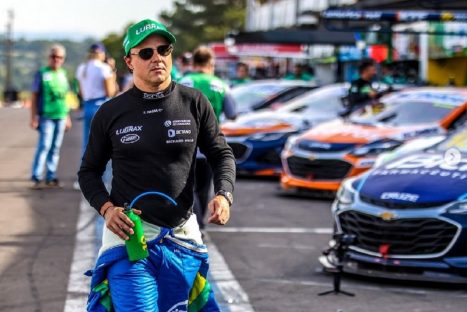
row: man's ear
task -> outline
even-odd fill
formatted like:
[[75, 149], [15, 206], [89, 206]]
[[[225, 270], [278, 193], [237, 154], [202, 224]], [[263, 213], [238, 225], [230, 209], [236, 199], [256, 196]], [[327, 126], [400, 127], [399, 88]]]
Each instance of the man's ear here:
[[124, 56], [123, 58], [127, 66], [129, 71], [131, 72], [129, 73], [133, 73], [133, 69], [132, 60], [131, 56]]

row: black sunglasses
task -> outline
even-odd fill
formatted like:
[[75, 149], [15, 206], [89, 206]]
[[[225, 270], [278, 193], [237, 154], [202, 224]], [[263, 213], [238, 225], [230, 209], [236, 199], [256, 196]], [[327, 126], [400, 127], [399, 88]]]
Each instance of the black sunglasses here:
[[138, 51], [138, 53], [129, 53], [132, 55], [138, 55], [141, 59], [146, 60], [148, 60], [152, 58], [154, 54], [155, 49], [156, 50], [158, 54], [165, 57], [172, 53], [173, 49], [173, 45], [169, 44], [167, 45], [161, 45], [154, 49], [155, 48], [144, 48]]
[[52, 54], [51, 56], [50, 54], [50, 58], [55, 59], [64, 59], [64, 56]]

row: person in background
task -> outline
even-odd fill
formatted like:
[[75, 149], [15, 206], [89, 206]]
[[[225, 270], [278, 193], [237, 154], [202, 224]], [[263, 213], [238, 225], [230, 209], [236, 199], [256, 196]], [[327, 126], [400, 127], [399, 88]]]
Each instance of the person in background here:
[[236, 78], [232, 79], [230, 82], [232, 87], [249, 82], [251, 79], [249, 76], [249, 69], [247, 64], [242, 62], [238, 62], [236, 66]]
[[391, 64], [387, 62], [385, 62], [381, 64], [381, 82], [387, 84], [388, 86], [392, 86], [393, 85], [395, 81], [394, 80], [393, 70]]
[[113, 57], [109, 56], [106, 52], [106, 56], [104, 62], [109, 65], [112, 70], [113, 74], [113, 76], [112, 78], [114, 82], [114, 96], [118, 94], [120, 92], [120, 88], [117, 79], [117, 72], [116, 61]]
[[177, 60], [177, 62], [180, 74], [179, 80], [184, 77], [184, 76], [189, 74], [193, 71], [193, 67], [192, 60], [193, 56], [191, 52], [184, 52]]
[[132, 72], [128, 72], [123, 75], [121, 85], [121, 92], [125, 92], [131, 89], [134, 85], [133, 81], [133, 77]]
[[70, 90], [66, 72], [62, 67], [67, 53], [63, 45], [55, 44], [49, 48], [48, 65], [40, 69], [35, 75], [32, 90], [31, 115], [30, 127], [38, 131], [39, 135], [38, 142], [33, 162], [31, 179], [33, 189], [38, 189], [42, 187], [44, 165], [46, 168], [45, 181], [45, 185], [49, 187], [60, 187], [61, 185], [57, 177], [57, 169], [59, 161], [60, 149], [63, 139], [65, 131], [71, 128], [72, 124], [69, 114], [69, 108], [66, 101], [66, 94]]
[[[230, 90], [226, 83], [214, 75], [215, 65], [215, 60], [213, 51], [205, 46], [199, 46], [193, 53], [193, 72], [186, 75], [179, 81], [180, 84], [200, 90], [206, 96], [213, 107], [217, 122], [219, 122], [222, 113], [224, 113], [225, 117], [232, 120], [236, 118], [235, 102], [230, 93]], [[205, 156], [198, 151], [196, 159], [195, 190], [194, 192], [195, 200], [194, 210], [196, 214], [199, 226], [202, 230], [206, 227], [204, 220], [208, 204], [208, 200], [212, 186], [212, 172]]]
[[[193, 189], [197, 146], [205, 154], [214, 173], [216, 194], [209, 203], [210, 216], [208, 222], [224, 226], [229, 220], [235, 179], [235, 158], [219, 128], [214, 111], [207, 98], [199, 91], [173, 82], [171, 78], [172, 54], [176, 39], [162, 23], [147, 19], [129, 27], [123, 43], [126, 64], [133, 73], [134, 87], [103, 104], [92, 120], [90, 135], [78, 175], [82, 193], [92, 206], [105, 220], [101, 247], [95, 268], [92, 272], [91, 290], [88, 302], [88, 311], [114, 311], [118, 312], [141, 311], [220, 311], [207, 277], [209, 263], [207, 249], [203, 242], [193, 209]], [[134, 232], [134, 224], [124, 212], [125, 203], [129, 203], [135, 214], [140, 214], [145, 240], [140, 241], [149, 253], [146, 258], [135, 261], [130, 261], [124, 244]], [[113, 179], [110, 193], [105, 187], [102, 177], [107, 162], [112, 159]], [[155, 196], [140, 197], [149, 191], [157, 191], [173, 198], [174, 202]]]
[[369, 59], [361, 62], [358, 69], [359, 74], [359, 78], [352, 81], [347, 95], [345, 99], [345, 111], [341, 113], [341, 117], [346, 117], [352, 112], [369, 104], [374, 100], [381, 96], [372, 86], [372, 81], [376, 74], [376, 66], [373, 60]]
[[103, 103], [116, 94], [116, 78], [115, 73], [110, 65], [105, 62], [106, 58], [105, 46], [101, 43], [95, 43], [90, 46], [87, 61], [79, 65], [76, 72], [76, 78], [78, 79], [82, 100], [83, 98], [84, 120], [83, 131], [82, 150], [83, 154], [87, 144], [90, 130], [91, 121], [96, 112]]
[[310, 81], [314, 79], [313, 76], [308, 73], [307, 73], [305, 65], [301, 64], [295, 64], [294, 68], [294, 72], [292, 73], [287, 74], [284, 78], [286, 80], [297, 80]]
[[171, 76], [173, 81], [179, 81], [184, 75], [192, 71], [191, 58], [192, 56], [190, 52], [186, 52], [178, 56], [174, 65], [172, 68]]

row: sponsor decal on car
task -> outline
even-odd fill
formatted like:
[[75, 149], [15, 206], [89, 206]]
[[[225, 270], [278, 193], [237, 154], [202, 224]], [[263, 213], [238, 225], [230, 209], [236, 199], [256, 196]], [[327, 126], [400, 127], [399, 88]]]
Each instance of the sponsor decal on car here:
[[419, 198], [419, 195], [415, 194], [408, 193], [392, 192], [385, 192], [381, 194], [380, 198], [383, 199], [394, 199], [404, 201], [416, 202]]
[[446, 162], [444, 155], [435, 154], [431, 155], [418, 155], [416, 154], [411, 156], [407, 157], [393, 163], [387, 165], [386, 168], [391, 169], [397, 168], [398, 169], [412, 169], [416, 168], [431, 169], [440, 169], [447, 170], [460, 171], [464, 172], [467, 171], [467, 158], [462, 158], [458, 161], [456, 161], [456, 165], [454, 166]]

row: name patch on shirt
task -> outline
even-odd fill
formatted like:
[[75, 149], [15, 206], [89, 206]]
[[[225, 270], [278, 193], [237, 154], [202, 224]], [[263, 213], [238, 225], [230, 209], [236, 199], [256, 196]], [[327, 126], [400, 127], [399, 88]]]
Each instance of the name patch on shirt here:
[[157, 108], [159, 109], [154, 109], [143, 111], [143, 114], [146, 114], [144, 115], [148, 114], [159, 113], [163, 111], [163, 109], [161, 108]]

